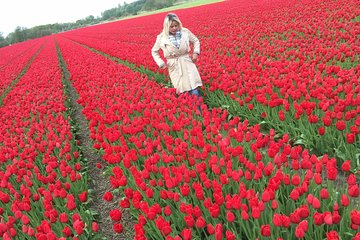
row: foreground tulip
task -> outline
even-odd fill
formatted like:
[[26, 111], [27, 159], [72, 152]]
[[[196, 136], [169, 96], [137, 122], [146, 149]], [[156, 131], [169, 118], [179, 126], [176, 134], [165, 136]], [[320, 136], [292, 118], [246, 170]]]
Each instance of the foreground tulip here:
[[270, 225], [266, 224], [268, 225], [262, 225], [261, 228], [261, 235], [267, 237], [271, 236], [271, 232]]

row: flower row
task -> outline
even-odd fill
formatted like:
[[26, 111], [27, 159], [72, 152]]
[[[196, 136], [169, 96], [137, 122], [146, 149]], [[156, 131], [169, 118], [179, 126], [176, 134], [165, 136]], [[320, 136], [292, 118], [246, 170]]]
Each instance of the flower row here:
[[11, 86], [16, 79], [26, 67], [27, 65], [39, 50], [39, 49], [43, 43], [44, 39], [34, 41], [30, 41], [22, 44], [18, 44], [14, 46], [0, 49], [1, 60], [0, 65], [0, 80], [1, 78], [0, 87], [0, 97], [6, 94], [6, 92]]
[[87, 182], [77, 144], [71, 131], [67, 111], [64, 105], [65, 98], [61, 81], [62, 76], [57, 57], [57, 52], [53, 37], [47, 37], [39, 40], [36, 44], [41, 45], [41, 50], [32, 62], [29, 68], [3, 99], [3, 104], [0, 109], [0, 224], [0, 239], [70, 239], [78, 239], [82, 237], [88, 238], [92, 236], [93, 216], [89, 213], [87, 204], [89, 200]]
[[[327, 156], [318, 157], [300, 146], [292, 146], [288, 134], [277, 140], [275, 131], [271, 130], [269, 134], [262, 134], [259, 125], [250, 126], [247, 121], [240, 121], [238, 117], [229, 121], [227, 112], [219, 109], [208, 110], [206, 105], [202, 105], [202, 116], [196, 115], [194, 99], [186, 95], [176, 96], [174, 89], [164, 88], [135, 72], [58, 35], [57, 40], [71, 75], [71, 81], [81, 97], [77, 100], [84, 108], [83, 112], [89, 122], [91, 137], [94, 141], [94, 146], [110, 165], [107, 170], [114, 192], [107, 192], [103, 197], [105, 201], [110, 201], [119, 190], [124, 196], [119, 202], [119, 207], [112, 210], [109, 217], [114, 221], [113, 229], [118, 232], [122, 231], [122, 209], [129, 208], [137, 220], [134, 229], [137, 239], [192, 239], [248, 239], [272, 237], [283, 239], [299, 238], [315, 236], [319, 239], [332, 236], [340, 236], [344, 237], [348, 234], [357, 237], [359, 212], [356, 208], [356, 199], [359, 195], [359, 187], [354, 174], [350, 172], [349, 160], [341, 166], [346, 176], [340, 175], [335, 159]], [[337, 185], [336, 181], [342, 181], [341, 186]]]
[[[262, 128], [266, 130], [273, 128], [280, 134], [288, 133], [295, 144], [300, 144], [319, 155], [328, 154], [337, 158], [340, 164], [347, 160], [352, 159], [352, 170], [358, 170], [360, 121], [359, 106], [360, 49], [358, 35], [360, 22], [353, 20], [360, 15], [357, 1], [336, 0], [329, 3], [322, 1], [275, 1], [270, 2], [258, 1], [226, 1], [199, 7], [194, 10], [180, 10], [176, 11], [185, 26], [194, 32], [200, 39], [202, 46], [201, 56], [197, 64], [206, 85], [204, 91], [212, 99], [209, 103], [215, 105], [219, 102], [229, 109], [230, 114], [249, 120], [253, 124], [262, 122]], [[156, 37], [162, 31], [162, 23], [165, 13], [158, 14], [89, 27], [61, 34], [65, 37], [110, 55], [153, 70], [158, 71], [150, 53]]]

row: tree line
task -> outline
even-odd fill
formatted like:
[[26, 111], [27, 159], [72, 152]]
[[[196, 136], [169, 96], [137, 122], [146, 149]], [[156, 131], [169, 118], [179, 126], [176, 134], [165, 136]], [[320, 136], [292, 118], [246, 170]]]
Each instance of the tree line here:
[[15, 28], [14, 32], [12, 32], [5, 37], [1, 31], [0, 33], [0, 48], [6, 46], [16, 43], [25, 41], [31, 39], [38, 38], [49, 35], [54, 34], [61, 32], [75, 29], [100, 23], [112, 20], [116, 20], [122, 18], [130, 16], [134, 16], [144, 12], [154, 11], [160, 9], [173, 6], [181, 2], [187, 2], [192, 0], [138, 0], [128, 4], [129, 3], [120, 4], [116, 7], [106, 10], [102, 12], [100, 17], [95, 17], [91, 15], [83, 19], [77, 20], [76, 22], [66, 23], [61, 23], [49, 24], [27, 28], [19, 26]]

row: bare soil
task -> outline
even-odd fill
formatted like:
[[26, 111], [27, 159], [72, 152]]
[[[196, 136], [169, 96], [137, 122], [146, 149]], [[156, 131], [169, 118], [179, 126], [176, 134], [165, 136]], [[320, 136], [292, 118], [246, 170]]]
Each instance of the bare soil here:
[[[134, 222], [131, 215], [128, 211], [122, 209], [122, 221], [124, 228], [121, 234], [116, 233], [113, 229], [113, 222], [109, 216], [109, 211], [115, 208], [120, 208], [118, 204], [121, 196], [115, 196], [112, 202], [106, 202], [103, 198], [104, 193], [112, 190], [109, 180], [103, 173], [104, 169], [106, 169], [108, 165], [96, 151], [93, 147], [93, 140], [90, 138], [88, 122], [82, 112], [82, 106], [77, 103], [78, 94], [72, 85], [70, 79], [70, 75], [60, 54], [59, 55], [60, 61], [62, 66], [63, 74], [63, 82], [66, 94], [70, 101], [70, 106], [72, 110], [71, 118], [75, 123], [78, 130], [75, 137], [80, 142], [83, 158], [87, 160], [89, 184], [91, 203], [91, 210], [98, 214], [97, 219], [100, 233], [108, 240], [134, 239], [134, 233], [133, 228]], [[99, 169], [97, 166], [99, 162], [103, 168]]]

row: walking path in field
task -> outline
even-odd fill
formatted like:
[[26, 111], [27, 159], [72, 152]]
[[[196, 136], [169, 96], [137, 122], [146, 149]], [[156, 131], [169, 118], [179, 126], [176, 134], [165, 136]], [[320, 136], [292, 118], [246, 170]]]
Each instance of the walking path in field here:
[[81, 145], [84, 158], [87, 159], [88, 167], [88, 173], [90, 181], [90, 185], [92, 200], [91, 209], [98, 214], [98, 222], [100, 231], [107, 240], [129, 239], [133, 239], [132, 222], [130, 214], [126, 212], [123, 212], [124, 227], [126, 225], [122, 234], [115, 233], [112, 228], [113, 224], [109, 216], [110, 210], [116, 208], [119, 199], [115, 198], [111, 201], [107, 202], [102, 199], [105, 193], [112, 190], [108, 178], [104, 175], [103, 171], [108, 164], [99, 154], [94, 151], [93, 143], [89, 135], [89, 131], [88, 122], [82, 113], [83, 107], [75, 101], [78, 99], [78, 94], [70, 82], [70, 74], [62, 57], [60, 49], [58, 47], [58, 56], [60, 64], [62, 68], [64, 90], [69, 99], [70, 106], [73, 112], [72, 117], [73, 122], [72, 126], [78, 128], [76, 136], [77, 140], [79, 140]]

